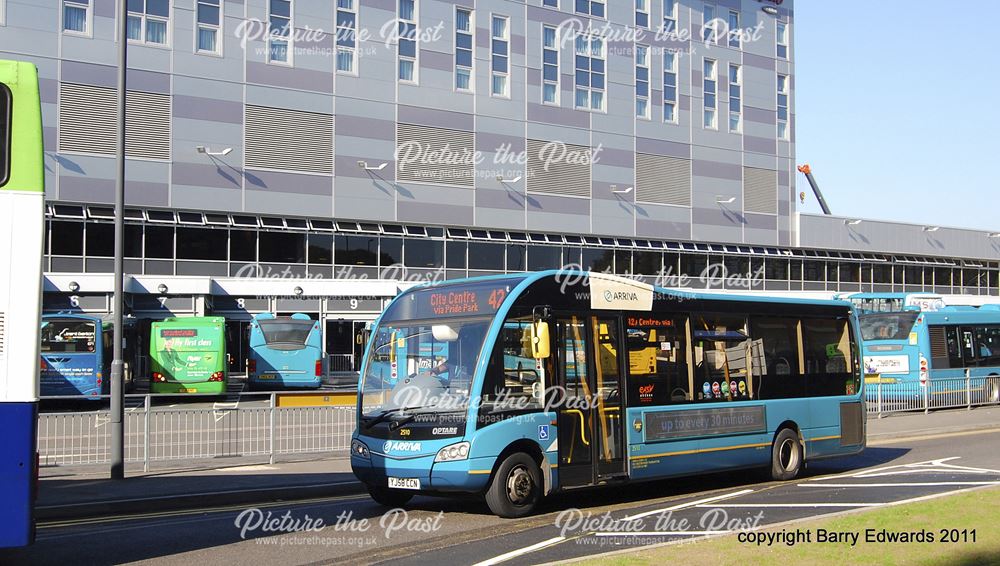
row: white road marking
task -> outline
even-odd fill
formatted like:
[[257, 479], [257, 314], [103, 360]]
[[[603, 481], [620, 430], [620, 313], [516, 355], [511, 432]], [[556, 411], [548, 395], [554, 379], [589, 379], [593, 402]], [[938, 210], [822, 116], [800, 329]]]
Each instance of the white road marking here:
[[825, 483], [798, 484], [799, 487], [835, 487], [839, 488], [870, 487], [905, 487], [958, 486], [972, 486], [995, 485], [1000, 485], [1000, 481], [981, 481], [977, 482], [959, 481], [954, 482], [913, 482], [891, 483], [874, 483], [852, 484], [823, 484]]
[[566, 539], [562, 536], [558, 536], [535, 544], [530, 546], [500, 555], [488, 560], [477, 563], [473, 566], [492, 566], [509, 560], [559, 543]]
[[757, 504], [715, 504], [699, 505], [698, 508], [800, 508], [841, 507], [876, 507], [886, 505], [883, 503], [779, 503]]
[[626, 537], [631, 536], [707, 536], [724, 535], [736, 533], [741, 531], [722, 530], [724, 531], [648, 531], [626, 532], [597, 532], [592, 535], [599, 536], [605, 537], [618, 536]]
[[626, 522], [645, 517], [662, 513], [693, 507], [712, 502], [735, 497], [753, 492], [753, 489], [745, 489], [740, 491], [681, 504], [667, 508], [646, 512], [623, 518], [621, 521]]

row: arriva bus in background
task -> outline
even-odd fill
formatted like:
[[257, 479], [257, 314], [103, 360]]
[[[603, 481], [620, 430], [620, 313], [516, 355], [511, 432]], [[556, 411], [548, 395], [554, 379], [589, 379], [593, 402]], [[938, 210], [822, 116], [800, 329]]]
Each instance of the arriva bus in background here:
[[323, 368], [322, 351], [322, 341], [319, 324], [306, 314], [296, 313], [290, 316], [276, 316], [270, 313], [263, 313], [255, 316], [250, 326], [249, 335], [248, 385], [250, 389], [299, 388], [319, 388], [322, 383]]
[[40, 101], [36, 66], [25, 62], [0, 61], [0, 267], [0, 391], [0, 426], [4, 437], [0, 454], [0, 547], [15, 547], [30, 544], [35, 536], [34, 505], [38, 471], [37, 448], [37, 429], [39, 382], [39, 325], [41, 310], [42, 261], [44, 234], [44, 169]]
[[947, 305], [943, 296], [929, 293], [847, 293], [835, 295], [836, 299], [846, 300], [854, 304], [857, 314], [889, 312], [901, 312], [905, 310], [918, 310], [928, 312], [939, 310]]
[[[85, 396], [91, 399], [98, 399], [110, 391], [110, 371], [113, 354], [113, 324], [96, 316], [77, 314], [48, 314], [42, 316], [41, 331], [41, 396]], [[125, 319], [123, 336], [124, 384], [126, 392], [135, 388], [135, 374], [139, 369], [139, 354], [137, 326], [134, 319]]]
[[225, 319], [221, 317], [184, 317], [170, 318], [152, 323], [150, 333], [151, 393], [198, 393], [221, 394], [226, 392], [228, 379], [225, 332]]
[[903, 312], [862, 314], [860, 318], [863, 346], [863, 360], [870, 402], [874, 400], [881, 384], [884, 402], [921, 408], [925, 394], [930, 407], [960, 406], [1000, 402], [1000, 305], [985, 305], [978, 308], [963, 306], [944, 307], [934, 311], [907, 310]]
[[413, 288], [399, 295], [380, 317], [369, 341], [359, 386], [358, 421], [351, 448], [352, 469], [376, 501], [392, 506], [405, 504], [414, 494], [483, 493], [491, 511], [505, 518], [530, 514], [542, 496], [558, 491], [738, 468], [766, 467], [775, 479], [794, 479], [808, 460], [858, 453], [865, 447], [865, 410], [855, 318], [848, 302], [725, 296], [671, 291], [608, 275], [561, 271], [479, 278]]

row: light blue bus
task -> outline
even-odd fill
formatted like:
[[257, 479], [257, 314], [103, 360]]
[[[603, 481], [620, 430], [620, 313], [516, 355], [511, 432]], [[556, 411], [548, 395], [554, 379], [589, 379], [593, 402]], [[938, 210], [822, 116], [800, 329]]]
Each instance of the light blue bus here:
[[[520, 517], [532, 512], [541, 497], [557, 491], [741, 468], [768, 468], [775, 479], [794, 479], [808, 460], [859, 453], [865, 446], [865, 406], [856, 320], [849, 302], [726, 296], [670, 291], [614, 276], [572, 271], [549, 271], [531, 274], [485, 277], [412, 288], [398, 296], [380, 317], [369, 341], [359, 386], [358, 420], [351, 447], [352, 469], [378, 503], [403, 506], [414, 494], [474, 493], [483, 495], [491, 510], [501, 517]], [[394, 359], [395, 378], [375, 359], [404, 348]], [[447, 359], [425, 358], [442, 351], [447, 344]]]
[[[863, 343], [863, 360], [866, 382], [882, 385], [890, 403], [902, 404], [915, 401], [919, 404], [926, 395], [929, 408], [971, 404], [1000, 403], [1000, 305], [984, 305], [978, 308], [966, 306], [947, 306], [934, 311], [921, 311], [913, 308], [900, 312], [870, 313], [859, 316]], [[869, 386], [869, 402], [880, 389]]]
[[263, 313], [255, 316], [250, 325], [249, 334], [248, 387], [252, 390], [283, 388], [307, 388], [316, 389], [321, 386], [323, 371], [322, 340], [319, 323], [305, 314], [297, 313], [290, 316], [279, 316], [269, 313]]

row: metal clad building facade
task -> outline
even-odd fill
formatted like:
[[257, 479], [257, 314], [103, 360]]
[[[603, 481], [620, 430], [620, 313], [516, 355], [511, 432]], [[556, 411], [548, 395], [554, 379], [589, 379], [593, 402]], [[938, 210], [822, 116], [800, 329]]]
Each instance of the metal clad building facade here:
[[[276, 4], [257, 0], [149, 0], [135, 3], [135, 40], [129, 45], [129, 160], [127, 199], [129, 206], [258, 214], [779, 245], [791, 245], [794, 143], [791, 48], [778, 58], [777, 22], [791, 38], [792, 3], [785, 1], [772, 16], [755, 0], [717, 2], [648, 0], [639, 14], [632, 2], [574, 2], [487, 0], [465, 2], [414, 0], [409, 6], [388, 0], [292, 0]], [[114, 184], [115, 1], [6, 0], [5, 26], [0, 34], [0, 52], [35, 62], [41, 69], [49, 166], [48, 193], [51, 202], [111, 203]], [[735, 43], [724, 32], [703, 42], [706, 5], [714, 17], [745, 30]], [[788, 77], [788, 141], [777, 136], [778, 74]], [[400, 59], [408, 59], [397, 23], [406, 19], [416, 37], [410, 80], [400, 79]], [[277, 55], [262, 26], [278, 27], [288, 20], [291, 30], [284, 53]], [[455, 75], [466, 65], [461, 46], [472, 40], [469, 88], [459, 88]], [[558, 29], [556, 58], [546, 55], [546, 25]], [[638, 162], [662, 173], [664, 188], [636, 172]], [[435, 149], [441, 160], [480, 152], [474, 165], [435, 162]], [[599, 104], [578, 104], [581, 84], [602, 98]], [[731, 85], [741, 90], [732, 108], [740, 113], [740, 125], [730, 128]], [[706, 85], [716, 114], [714, 127], [705, 127]], [[351, 50], [353, 60], [338, 73], [338, 47]], [[637, 116], [637, 73], [648, 75], [639, 81], [647, 107]], [[206, 49], [200, 33], [210, 28], [216, 34], [214, 49]], [[657, 31], [665, 17], [676, 24], [675, 36]], [[542, 83], [555, 86], [555, 100], [546, 102]], [[539, 151], [548, 148], [549, 168], [537, 163]], [[593, 163], [569, 163], [588, 153]], [[714, 77], [704, 77], [706, 64], [714, 65]], [[644, 48], [644, 61], [637, 61], [636, 44]], [[503, 88], [494, 89], [495, 75], [502, 75]], [[355, 34], [343, 33], [352, 20]]]

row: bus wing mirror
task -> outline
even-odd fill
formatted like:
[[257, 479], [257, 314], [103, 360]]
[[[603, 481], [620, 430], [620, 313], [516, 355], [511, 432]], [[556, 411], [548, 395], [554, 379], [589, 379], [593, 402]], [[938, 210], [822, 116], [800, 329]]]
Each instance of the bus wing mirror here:
[[531, 331], [531, 351], [533, 359], [544, 359], [550, 357], [550, 350], [549, 327], [547, 322], [543, 321], [537, 321], [532, 324]]

